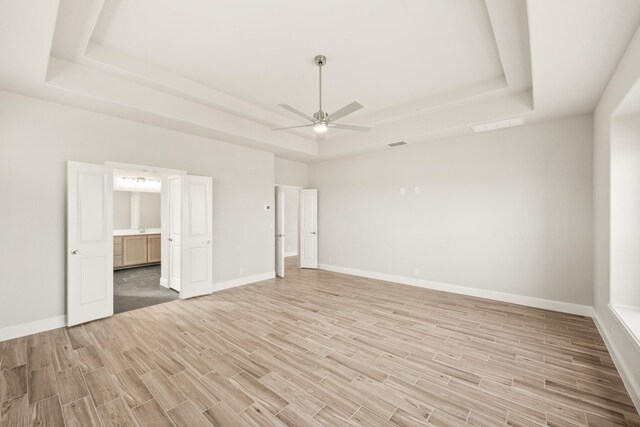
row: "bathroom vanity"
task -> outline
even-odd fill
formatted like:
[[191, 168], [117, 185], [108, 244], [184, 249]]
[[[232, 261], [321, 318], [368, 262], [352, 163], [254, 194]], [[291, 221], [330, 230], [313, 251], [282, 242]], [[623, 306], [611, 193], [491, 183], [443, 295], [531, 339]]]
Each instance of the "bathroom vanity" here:
[[118, 269], [143, 266], [146, 265], [159, 264], [161, 261], [161, 235], [159, 229], [150, 229], [145, 231], [133, 230], [118, 230], [114, 231], [113, 246], [113, 261], [114, 269]]

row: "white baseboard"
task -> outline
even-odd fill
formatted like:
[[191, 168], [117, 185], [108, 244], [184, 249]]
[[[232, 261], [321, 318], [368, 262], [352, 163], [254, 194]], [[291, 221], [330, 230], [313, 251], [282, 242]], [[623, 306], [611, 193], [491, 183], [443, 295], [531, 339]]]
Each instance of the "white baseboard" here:
[[0, 329], [0, 341], [3, 341], [24, 336], [46, 331], [66, 326], [66, 315], [63, 315], [54, 317], [17, 325], [7, 327]]
[[[66, 315], [62, 315], [46, 319], [7, 327], [0, 329], [0, 341], [3, 341], [63, 327], [67, 326]], [[275, 272], [270, 272], [235, 279], [228, 281], [216, 283], [212, 285], [213, 292], [231, 288], [270, 279], [275, 278]]]
[[169, 284], [167, 279], [165, 278], [160, 278], [159, 284], [164, 287], [167, 288], [169, 288]]
[[591, 306], [570, 303], [502, 292], [468, 287], [464, 286], [430, 281], [421, 279], [399, 276], [325, 264], [320, 264], [319, 268], [324, 270], [381, 280], [419, 287], [436, 290], [495, 300], [522, 305], [585, 316], [591, 316], [593, 311]]
[[298, 254], [298, 252], [296, 251], [292, 251], [290, 252], [285, 252], [284, 255], [285, 259], [286, 257], [297, 256]]
[[[624, 360], [623, 354], [618, 348], [613, 337], [604, 325], [595, 308], [592, 313], [592, 317], [597, 328], [601, 335], [618, 371], [637, 410], [640, 411], [640, 385], [632, 374], [633, 371], [629, 368]], [[612, 309], [612, 319], [620, 324], [616, 326], [624, 332], [626, 327], [620, 320]], [[637, 357], [637, 355], [627, 355], [627, 357]], [[637, 343], [635, 343], [637, 350]]]
[[220, 282], [213, 284], [213, 292], [220, 291], [225, 289], [229, 289], [235, 287], [253, 283], [275, 278], [275, 272], [269, 272], [255, 275], [242, 277], [223, 282]]

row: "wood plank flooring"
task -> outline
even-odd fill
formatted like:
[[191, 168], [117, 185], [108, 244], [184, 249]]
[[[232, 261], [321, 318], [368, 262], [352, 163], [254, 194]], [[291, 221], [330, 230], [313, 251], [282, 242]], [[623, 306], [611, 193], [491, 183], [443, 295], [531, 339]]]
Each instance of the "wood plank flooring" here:
[[295, 259], [288, 259], [287, 278], [265, 281], [185, 301], [175, 301], [128, 312], [73, 328], [64, 328], [0, 343], [0, 426], [237, 426], [540, 426], [640, 426], [640, 418], [591, 319], [583, 317], [321, 271], [295, 269]]

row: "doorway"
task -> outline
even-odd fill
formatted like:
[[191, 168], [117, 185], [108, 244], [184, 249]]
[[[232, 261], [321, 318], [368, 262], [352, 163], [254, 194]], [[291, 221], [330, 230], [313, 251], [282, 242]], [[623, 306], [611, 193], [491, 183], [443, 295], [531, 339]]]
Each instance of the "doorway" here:
[[[212, 178], [188, 175], [185, 171], [109, 162], [103, 165], [68, 161], [67, 169], [67, 325], [71, 326], [114, 315], [114, 267], [147, 268], [138, 272], [140, 277], [127, 279], [133, 280], [146, 276], [143, 281], [153, 284], [158, 291], [176, 293], [183, 299], [212, 293], [212, 231], [213, 225]], [[114, 176], [118, 177], [118, 169], [160, 175], [160, 228], [145, 228], [140, 225], [140, 195], [129, 195], [129, 217], [128, 230], [136, 232], [131, 241], [125, 241], [124, 236], [114, 235]], [[134, 179], [135, 183], [147, 186], [155, 177], [147, 180]], [[177, 180], [171, 197], [170, 177]], [[177, 244], [170, 247], [171, 239], [179, 235]], [[171, 282], [170, 275], [179, 280]], [[119, 220], [127, 216], [121, 212]], [[161, 277], [157, 280], [157, 266]]]
[[318, 268], [317, 233], [317, 189], [304, 189], [298, 186], [282, 185], [275, 185], [275, 268], [277, 277], [285, 277], [285, 271], [294, 261], [299, 268]]
[[[179, 289], [172, 289], [161, 284], [162, 262], [167, 262], [167, 257], [162, 257], [162, 198], [168, 199], [169, 186], [162, 184], [162, 173], [146, 169], [113, 169], [113, 221], [114, 313], [120, 313], [179, 299]], [[170, 218], [173, 213], [169, 210]], [[169, 264], [171, 257], [169, 252]]]

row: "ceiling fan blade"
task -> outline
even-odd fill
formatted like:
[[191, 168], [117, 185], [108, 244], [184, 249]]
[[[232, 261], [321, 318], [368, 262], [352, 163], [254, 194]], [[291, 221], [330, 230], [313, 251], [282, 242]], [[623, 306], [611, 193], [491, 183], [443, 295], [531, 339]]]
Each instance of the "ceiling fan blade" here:
[[366, 132], [370, 131], [373, 128], [366, 126], [355, 125], [349, 124], [345, 124], [333, 123], [329, 126], [335, 128], [349, 130], [357, 131]]
[[311, 127], [315, 125], [313, 124], [309, 124], [305, 125], [301, 125], [285, 127], [270, 129], [275, 131], [293, 129], [300, 128]]
[[333, 121], [339, 119], [360, 109], [364, 107], [363, 106], [357, 102], [354, 101], [346, 106], [338, 110], [332, 114], [326, 119], [329, 121]]
[[278, 106], [287, 110], [297, 115], [313, 122], [317, 121], [312, 117], [301, 111], [296, 109], [297, 108], [292, 107], [287, 104], [278, 104]]

